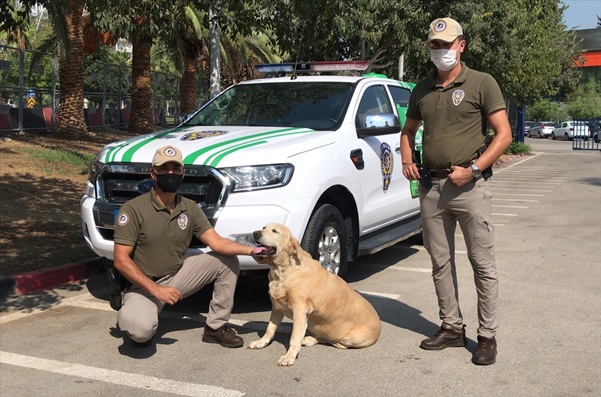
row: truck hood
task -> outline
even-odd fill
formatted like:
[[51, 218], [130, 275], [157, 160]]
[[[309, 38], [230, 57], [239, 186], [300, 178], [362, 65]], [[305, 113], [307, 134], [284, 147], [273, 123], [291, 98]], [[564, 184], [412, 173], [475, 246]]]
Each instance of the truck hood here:
[[105, 163], [121, 162], [132, 163], [151, 163], [154, 154], [158, 148], [168, 145], [175, 146], [181, 150], [186, 165], [206, 165], [214, 167], [222, 167], [279, 163], [287, 162], [290, 157], [303, 152], [334, 143], [334, 133], [330, 131], [316, 131], [309, 128], [225, 126], [214, 127], [208, 126], [183, 126], [159, 132], [135, 137], [109, 144], [99, 152], [97, 159]]

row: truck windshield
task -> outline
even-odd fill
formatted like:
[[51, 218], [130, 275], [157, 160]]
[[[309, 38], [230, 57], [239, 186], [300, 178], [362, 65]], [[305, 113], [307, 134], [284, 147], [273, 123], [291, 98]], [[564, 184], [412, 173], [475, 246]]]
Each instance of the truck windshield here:
[[353, 91], [354, 84], [346, 82], [296, 82], [294, 83], [277, 83], [243, 84], [231, 87], [208, 103], [184, 125], [191, 126], [256, 126], [301, 127], [322, 130], [330, 129], [341, 121]]

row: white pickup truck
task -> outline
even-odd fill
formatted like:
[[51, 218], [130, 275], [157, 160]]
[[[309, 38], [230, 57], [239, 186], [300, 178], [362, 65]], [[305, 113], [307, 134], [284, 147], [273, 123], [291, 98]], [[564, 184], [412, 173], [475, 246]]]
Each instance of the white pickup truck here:
[[[113, 232], [116, 213], [124, 202], [151, 189], [153, 185], [149, 172], [153, 155], [157, 148], [167, 145], [177, 146], [184, 154], [185, 178], [179, 192], [198, 203], [221, 236], [244, 242], [258, 229], [271, 222], [281, 223], [289, 227], [305, 249], [327, 269], [343, 276], [349, 262], [361, 255], [373, 253], [421, 232], [419, 203], [410, 190], [410, 182], [403, 177], [399, 149], [400, 128], [413, 84], [376, 76], [319, 76], [295, 74], [290, 77], [274, 77], [243, 82], [230, 87], [205, 105], [179, 126], [165, 131], [134, 137], [105, 146], [91, 163], [86, 190], [81, 200], [81, 214], [84, 238], [93, 251], [101, 257], [113, 260]], [[321, 63], [303, 66], [310, 69], [320, 67], [361, 69], [361, 63], [338, 62], [331, 64]], [[266, 268], [249, 257], [240, 257], [241, 270]], [[192, 240], [189, 255], [209, 250], [199, 240]], [[288, 64], [266, 65], [262, 71], [281, 73]]]

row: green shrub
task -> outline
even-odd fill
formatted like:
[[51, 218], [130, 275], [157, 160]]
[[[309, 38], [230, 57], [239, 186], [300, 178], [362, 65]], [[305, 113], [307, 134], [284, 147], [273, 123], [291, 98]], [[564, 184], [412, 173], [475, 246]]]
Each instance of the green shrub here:
[[504, 154], [528, 154], [532, 151], [532, 147], [530, 145], [520, 142], [512, 142], [509, 147], [505, 150]]

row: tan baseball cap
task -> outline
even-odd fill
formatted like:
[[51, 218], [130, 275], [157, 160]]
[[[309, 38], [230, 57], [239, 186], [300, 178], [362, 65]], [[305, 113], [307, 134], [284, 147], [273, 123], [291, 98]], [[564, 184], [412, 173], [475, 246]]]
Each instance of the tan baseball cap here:
[[162, 165], [168, 162], [174, 162], [178, 163], [183, 166], [184, 166], [182, 158], [182, 153], [178, 148], [168, 145], [170, 146], [165, 146], [158, 149], [157, 150], [153, 158], [152, 165], [153, 167]]
[[458, 36], [463, 35], [462, 27], [458, 22], [453, 19], [449, 18], [440, 18], [435, 20], [430, 24], [428, 36], [428, 41], [437, 40], [449, 43], [454, 41]]

